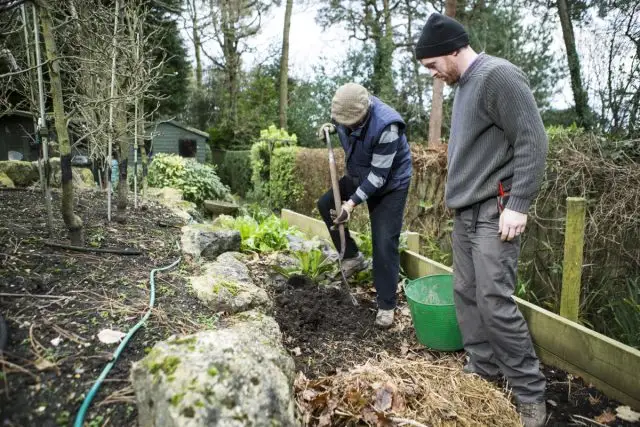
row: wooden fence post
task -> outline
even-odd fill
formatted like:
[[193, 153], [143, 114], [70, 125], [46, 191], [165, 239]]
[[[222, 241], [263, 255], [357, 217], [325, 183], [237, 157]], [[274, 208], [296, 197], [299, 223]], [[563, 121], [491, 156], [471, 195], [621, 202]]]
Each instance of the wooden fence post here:
[[585, 198], [573, 197], [567, 197], [567, 204], [566, 223], [563, 268], [563, 273], [561, 294], [560, 315], [572, 321], [577, 322], [579, 314], [581, 287], [581, 276], [583, 260], [586, 202]]
[[420, 253], [420, 234], [416, 232], [412, 232], [408, 231], [406, 232], [407, 242], [407, 249], [418, 254]]

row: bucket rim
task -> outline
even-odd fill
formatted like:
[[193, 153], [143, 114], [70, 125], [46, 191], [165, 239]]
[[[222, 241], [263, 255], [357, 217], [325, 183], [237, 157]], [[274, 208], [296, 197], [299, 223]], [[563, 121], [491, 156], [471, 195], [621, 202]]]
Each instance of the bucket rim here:
[[451, 303], [437, 303], [439, 304], [432, 303], [428, 304], [423, 302], [418, 301], [415, 299], [411, 298], [407, 291], [408, 287], [411, 287], [411, 285], [421, 279], [433, 277], [439, 277], [446, 276], [451, 277], [455, 276], [451, 273], [438, 273], [434, 274], [430, 274], [413, 279], [407, 279], [407, 283], [403, 286], [405, 295], [407, 300], [421, 306], [438, 307], [455, 307], [455, 301]]

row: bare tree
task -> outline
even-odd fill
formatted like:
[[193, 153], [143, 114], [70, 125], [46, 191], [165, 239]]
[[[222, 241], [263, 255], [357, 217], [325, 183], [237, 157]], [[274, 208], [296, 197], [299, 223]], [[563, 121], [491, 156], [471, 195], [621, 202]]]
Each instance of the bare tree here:
[[580, 66], [580, 62], [576, 47], [573, 25], [567, 2], [567, 0], [557, 0], [557, 6], [567, 54], [567, 59], [570, 73], [575, 105], [575, 110], [581, 125], [586, 128], [590, 128], [590, 117], [587, 94], [583, 87]]
[[209, 0], [209, 17], [198, 26], [203, 32], [198, 36], [202, 48], [204, 43], [211, 40], [215, 41], [220, 52], [209, 51], [203, 48], [202, 52], [208, 59], [212, 61], [215, 67], [223, 71], [224, 75], [225, 96], [223, 106], [223, 125], [236, 134], [238, 127], [238, 99], [240, 88], [240, 77], [242, 56], [248, 49], [246, 41], [257, 34], [260, 30], [263, 16], [273, 4], [275, 0]]
[[[443, 115], [443, 100], [444, 82], [439, 79], [435, 79], [433, 83], [433, 91], [430, 117], [429, 124], [429, 134], [428, 145], [431, 146], [437, 145], [441, 143], [441, 138]], [[456, 11], [456, 0], [446, 0], [445, 14], [450, 17], [455, 17]]]
[[197, 0], [187, 0], [187, 11], [191, 25], [191, 40], [193, 44], [196, 63], [196, 86], [198, 89], [202, 89], [203, 83], [203, 68], [201, 54], [202, 47], [201, 38], [201, 29], [198, 12], [200, 7]]
[[293, 4], [293, 0], [287, 0], [285, 12], [282, 49], [280, 64], [280, 87], [279, 112], [280, 128], [287, 129], [287, 115], [288, 93], [288, 74], [289, 68], [288, 64], [289, 54], [289, 36]]
[[73, 188], [71, 158], [71, 148], [67, 126], [62, 88], [62, 82], [60, 72], [60, 65], [53, 30], [53, 21], [49, 4], [46, 0], [37, 0], [36, 4], [40, 12], [41, 22], [48, 62], [48, 66], [51, 89], [51, 95], [54, 112], [54, 118], [59, 145], [61, 160], [62, 204], [62, 214], [72, 245], [82, 245], [82, 220], [74, 213], [73, 198]]

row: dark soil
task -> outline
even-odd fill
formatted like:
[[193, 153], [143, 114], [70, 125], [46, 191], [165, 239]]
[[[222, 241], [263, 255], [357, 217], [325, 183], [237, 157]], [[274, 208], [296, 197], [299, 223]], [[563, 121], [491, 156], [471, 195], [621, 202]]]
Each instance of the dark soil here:
[[[547, 380], [547, 410], [552, 416], [547, 426], [590, 425], [588, 419], [596, 419], [606, 413], [615, 415], [617, 407], [622, 406], [619, 402], [609, 399], [594, 387], [584, 383], [580, 378], [574, 377], [561, 370], [548, 366], [543, 366], [543, 372]], [[616, 417], [616, 420], [605, 424], [609, 426], [639, 426], [640, 423], [625, 422]], [[639, 411], [640, 408], [633, 408]]]
[[[97, 338], [98, 331], [109, 328], [125, 333], [140, 320], [149, 305], [149, 274], [151, 269], [171, 264], [181, 255], [176, 244], [180, 236], [179, 229], [172, 227], [178, 220], [156, 204], [148, 203], [146, 210], [129, 211], [126, 224], [107, 221], [105, 193], [83, 192], [79, 194], [76, 212], [84, 221], [84, 246], [106, 248], [134, 248], [143, 251], [142, 255], [132, 256], [76, 252], [45, 246], [45, 240], [69, 244], [61, 217], [59, 193], [53, 192], [54, 234], [49, 238], [45, 225], [46, 212], [40, 192], [26, 191], [0, 191], [0, 311], [6, 320], [10, 331], [8, 346], [0, 362], [0, 421], [3, 426], [71, 426], [84, 397], [110, 358], [118, 344], [103, 344]], [[185, 275], [192, 273], [193, 267], [183, 262], [172, 271], [156, 274], [156, 306], [147, 323], [131, 340], [94, 399], [86, 418], [86, 425], [136, 426], [136, 411], [133, 391], [128, 378], [131, 363], [144, 357], [146, 349], [175, 333], [190, 333], [216, 320], [200, 306], [198, 300], [187, 292]]]
[[383, 330], [374, 326], [376, 311], [375, 299], [371, 294], [358, 295], [359, 306], [354, 306], [346, 292], [338, 288], [318, 285], [299, 276], [294, 276], [288, 280], [286, 286], [276, 290], [274, 298], [277, 307], [275, 317], [279, 324], [284, 335], [285, 344], [292, 349], [297, 368], [309, 378], [333, 374], [340, 370], [347, 370], [351, 367], [383, 352], [399, 356], [403, 351], [406, 356], [409, 349], [409, 343], [413, 343], [412, 330], [404, 321], [397, 322], [393, 329]]
[[[298, 370], [310, 379], [334, 374], [340, 370], [344, 371], [364, 362], [369, 358], [385, 352], [398, 357], [457, 358], [462, 368], [464, 353], [439, 353], [427, 351], [416, 339], [405, 301], [400, 297], [395, 326], [389, 330], [382, 330], [374, 326], [376, 308], [374, 291], [358, 295], [359, 306], [354, 307], [343, 289], [328, 287], [320, 287], [304, 277], [294, 276], [281, 288], [275, 291], [276, 318], [284, 335], [286, 344], [292, 352]], [[579, 378], [569, 376], [566, 372], [547, 366], [542, 367], [547, 380], [547, 396], [548, 426], [582, 426], [597, 425], [589, 422], [607, 412], [615, 414], [615, 409], [622, 404], [608, 398], [594, 388], [587, 385]], [[605, 425], [625, 427], [639, 424], [616, 419]], [[501, 389], [506, 385], [502, 382], [496, 382]]]

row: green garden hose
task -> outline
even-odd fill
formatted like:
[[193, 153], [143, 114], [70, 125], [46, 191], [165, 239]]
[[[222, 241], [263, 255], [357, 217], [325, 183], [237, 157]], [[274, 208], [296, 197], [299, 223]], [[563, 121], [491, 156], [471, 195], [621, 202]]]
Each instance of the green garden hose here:
[[92, 401], [104, 380], [118, 359], [130, 339], [141, 326], [143, 325], [150, 315], [155, 303], [155, 281], [154, 277], [156, 272], [170, 269], [177, 265], [181, 260], [180, 256], [175, 262], [167, 266], [151, 270], [150, 277], [150, 298], [149, 309], [142, 318], [126, 335], [114, 353], [112, 358], [103, 370], [84, 400], [78, 412], [75, 420], [74, 427], [82, 427], [86, 413]]

